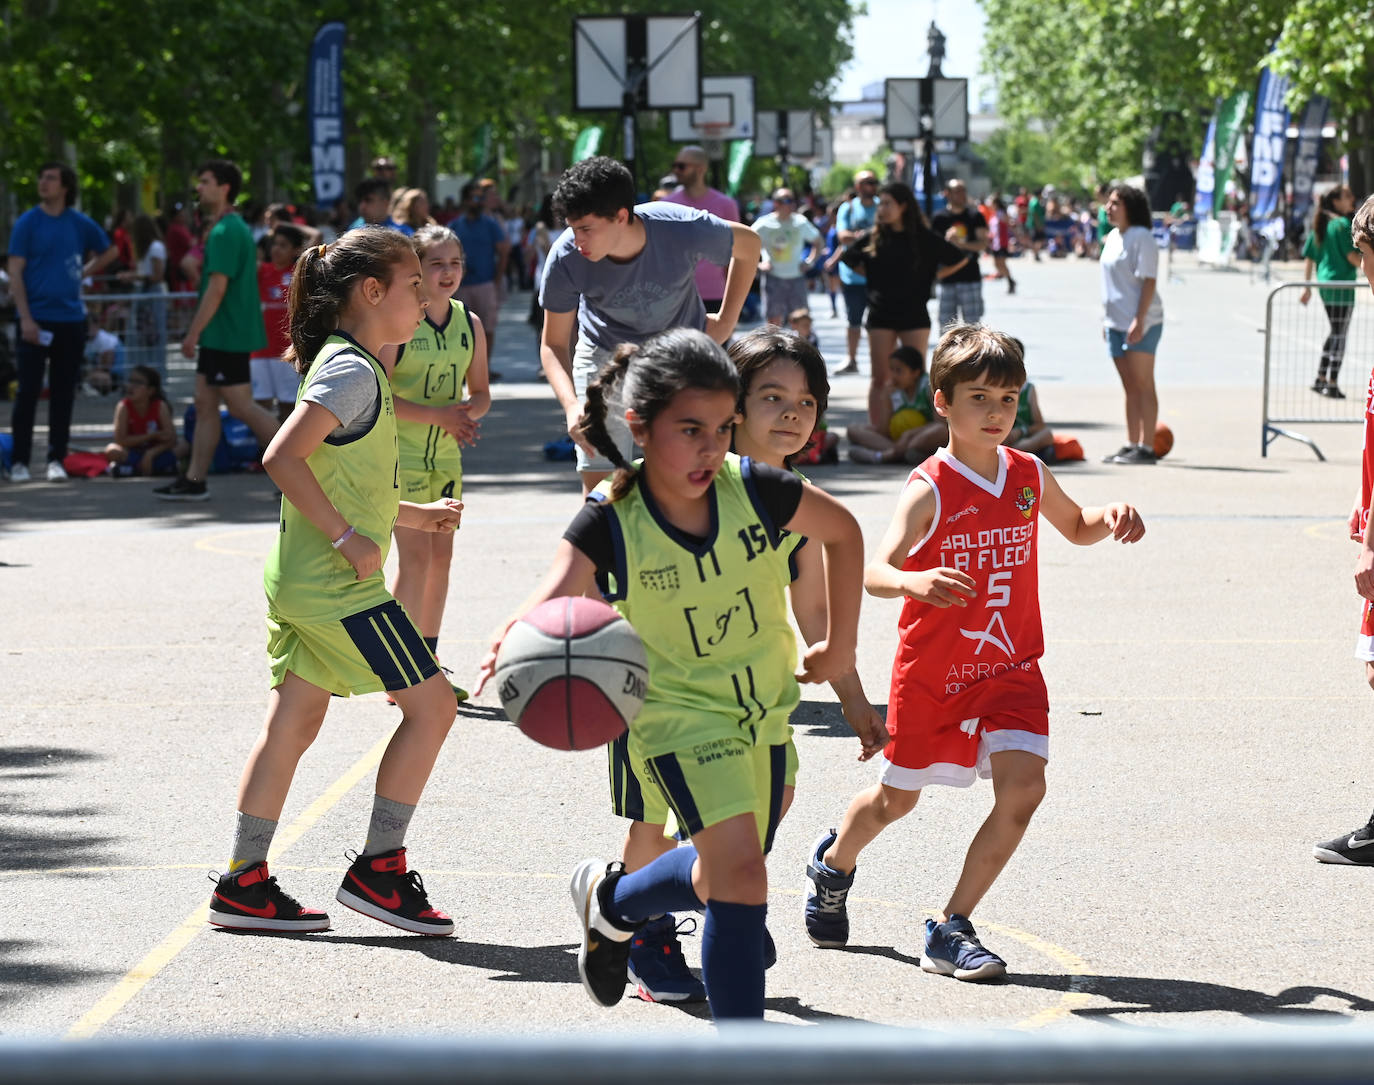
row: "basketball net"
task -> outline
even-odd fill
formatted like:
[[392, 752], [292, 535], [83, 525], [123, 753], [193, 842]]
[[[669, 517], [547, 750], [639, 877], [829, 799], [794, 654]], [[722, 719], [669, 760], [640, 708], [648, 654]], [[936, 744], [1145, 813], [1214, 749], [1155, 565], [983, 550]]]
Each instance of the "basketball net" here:
[[697, 126], [702, 146], [710, 161], [723, 161], [725, 154], [725, 144], [724, 133], [732, 126], [724, 123], [705, 123]]

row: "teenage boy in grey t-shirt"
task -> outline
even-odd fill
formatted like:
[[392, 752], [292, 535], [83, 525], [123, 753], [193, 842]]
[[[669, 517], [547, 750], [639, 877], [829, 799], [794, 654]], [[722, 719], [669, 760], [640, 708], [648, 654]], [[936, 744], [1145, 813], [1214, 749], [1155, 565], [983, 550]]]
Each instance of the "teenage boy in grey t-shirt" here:
[[[586, 386], [622, 342], [638, 342], [673, 327], [698, 328], [722, 345], [733, 332], [760, 256], [760, 239], [751, 229], [704, 212], [660, 202], [636, 205], [634, 180], [626, 166], [602, 155], [574, 165], [563, 176], [553, 194], [553, 206], [569, 226], [553, 246], [545, 263], [539, 301], [546, 312], [540, 351], [543, 370], [566, 415], [570, 433], [582, 412]], [[695, 286], [695, 267], [703, 259], [727, 265], [725, 295], [718, 313], [707, 315]], [[576, 460], [585, 495], [612, 471], [612, 463], [593, 449], [579, 441]], [[634, 444], [623, 417], [607, 417], [607, 427], [628, 460]], [[570, 349], [575, 323], [579, 335], [575, 352]]]

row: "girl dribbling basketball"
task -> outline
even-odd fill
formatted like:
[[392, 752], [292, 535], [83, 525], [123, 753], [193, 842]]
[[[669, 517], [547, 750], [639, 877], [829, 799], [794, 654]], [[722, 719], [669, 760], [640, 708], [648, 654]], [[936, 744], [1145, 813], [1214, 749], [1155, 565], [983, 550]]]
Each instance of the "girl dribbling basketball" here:
[[[797, 681], [826, 681], [854, 668], [862, 541], [856, 521], [839, 503], [788, 473], [728, 454], [739, 389], [737, 373], [724, 352], [701, 332], [678, 329], [619, 350], [589, 389], [581, 434], [618, 465], [608, 500], [590, 499], [564, 535], [549, 573], [523, 609], [555, 597], [600, 591], [638, 630], [649, 654], [650, 681], [646, 705], [631, 727], [628, 749], [643, 778], [652, 782], [691, 841], [630, 874], [617, 865], [585, 859], [573, 873], [571, 888], [582, 931], [579, 970], [584, 987], [595, 1002], [610, 1007], [623, 996], [630, 939], [646, 917], [704, 907], [703, 974], [715, 1019], [762, 1017], [767, 883], [764, 856], [780, 811], [789, 715], [800, 699]], [[809, 648], [795, 677], [795, 640], [785, 614], [789, 551], [783, 531], [802, 533], [825, 549], [828, 635]], [[606, 429], [607, 402], [619, 402], [644, 459], [636, 469], [623, 461]], [[497, 645], [484, 661], [478, 690], [492, 671]]]

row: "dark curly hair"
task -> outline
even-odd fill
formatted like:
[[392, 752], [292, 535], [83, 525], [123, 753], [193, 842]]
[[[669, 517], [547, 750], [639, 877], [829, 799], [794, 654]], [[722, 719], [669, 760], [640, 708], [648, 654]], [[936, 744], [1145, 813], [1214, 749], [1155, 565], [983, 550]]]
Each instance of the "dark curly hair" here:
[[554, 210], [565, 220], [592, 215], [607, 219], [614, 219], [620, 209], [625, 208], [632, 216], [637, 197], [634, 179], [627, 167], [617, 160], [604, 156], [596, 156], [575, 164], [564, 173], [554, 190], [552, 197]]

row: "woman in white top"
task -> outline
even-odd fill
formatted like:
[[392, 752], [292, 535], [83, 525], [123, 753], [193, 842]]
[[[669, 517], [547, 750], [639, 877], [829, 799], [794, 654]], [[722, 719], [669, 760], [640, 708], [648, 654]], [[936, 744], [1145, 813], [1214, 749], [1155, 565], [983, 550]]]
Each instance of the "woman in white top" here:
[[1158, 247], [1153, 236], [1151, 214], [1147, 194], [1132, 185], [1116, 185], [1110, 188], [1105, 208], [1112, 230], [1103, 241], [1100, 261], [1104, 310], [1104, 336], [1124, 387], [1127, 443], [1115, 453], [1104, 457], [1104, 462], [1127, 464], [1152, 464], [1157, 461], [1153, 449], [1158, 413], [1158, 402], [1154, 379], [1155, 354], [1163, 328], [1163, 306], [1157, 292]]

